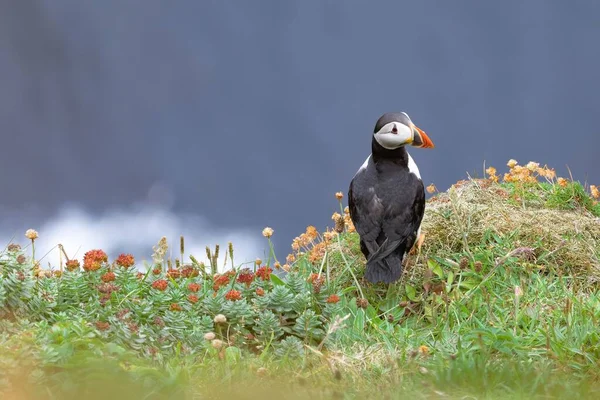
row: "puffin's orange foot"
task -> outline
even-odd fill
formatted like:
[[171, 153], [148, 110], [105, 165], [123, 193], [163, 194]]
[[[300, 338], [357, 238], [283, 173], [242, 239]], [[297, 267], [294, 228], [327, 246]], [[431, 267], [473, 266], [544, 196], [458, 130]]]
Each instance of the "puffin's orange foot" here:
[[425, 234], [423, 233], [421, 233], [418, 238], [415, 246], [413, 246], [413, 247], [409, 253], [409, 254], [413, 255], [420, 251], [421, 248], [425, 238]]

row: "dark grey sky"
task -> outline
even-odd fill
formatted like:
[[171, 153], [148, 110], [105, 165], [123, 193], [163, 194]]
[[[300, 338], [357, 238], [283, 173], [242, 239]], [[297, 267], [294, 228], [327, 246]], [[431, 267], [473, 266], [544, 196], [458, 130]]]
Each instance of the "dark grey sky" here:
[[470, 173], [480, 172], [484, 161], [502, 168], [509, 158], [551, 164], [563, 175], [567, 164], [578, 179], [600, 184], [599, 152], [600, 2], [596, 1], [380, 1], [187, 1], [173, 2], [106, 0], [101, 2], [20, 0], [0, 2], [0, 121], [1, 131], [0, 214], [6, 230], [22, 228], [25, 220], [51, 218], [67, 203], [81, 204], [92, 214], [147, 201], [167, 207], [177, 215], [192, 214], [206, 217], [212, 226], [260, 229], [268, 224], [276, 230], [276, 242], [283, 257], [292, 238], [310, 224], [325, 227], [335, 206], [334, 191], [347, 191], [348, 183], [369, 152], [372, 127], [382, 112], [405, 110], [432, 139], [437, 149], [411, 151], [426, 183], [434, 182], [441, 190]]

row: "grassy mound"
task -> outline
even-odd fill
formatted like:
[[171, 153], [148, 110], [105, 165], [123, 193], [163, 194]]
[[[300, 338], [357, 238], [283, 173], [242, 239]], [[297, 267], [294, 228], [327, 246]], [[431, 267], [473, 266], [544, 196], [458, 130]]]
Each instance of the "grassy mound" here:
[[[275, 396], [292, 393], [295, 398], [420, 398], [473, 396], [491, 398], [558, 398], [570, 395], [595, 398], [600, 394], [596, 364], [600, 361], [600, 297], [597, 290], [600, 249], [600, 212], [597, 189], [554, 177], [553, 171], [531, 163], [522, 168], [513, 162], [501, 183], [495, 169], [488, 169], [487, 179], [460, 181], [447, 192], [435, 194], [428, 202], [423, 228], [427, 238], [421, 250], [407, 259], [403, 278], [396, 285], [370, 285], [362, 279], [365, 261], [359, 250], [358, 239], [339, 193], [340, 211], [333, 214], [334, 228], [321, 233], [311, 226], [291, 244], [293, 252], [281, 264], [274, 255], [250, 268], [234, 267], [228, 272], [216, 273], [214, 252], [207, 251], [213, 265], [205, 266], [192, 257], [190, 265], [165, 259], [169, 245], [163, 239], [155, 249], [154, 264], [143, 273], [134, 269], [135, 259], [125, 253], [111, 263], [101, 249], [87, 251], [82, 261], [69, 260], [65, 269], [42, 271], [36, 264], [32, 248], [12, 245], [0, 254], [0, 391], [5, 398], [100, 397], [190, 398], [197, 395], [212, 398]], [[39, 239], [35, 231], [27, 231], [32, 246]], [[262, 234], [269, 240], [274, 231], [266, 227]], [[233, 246], [226, 250], [233, 260]]]

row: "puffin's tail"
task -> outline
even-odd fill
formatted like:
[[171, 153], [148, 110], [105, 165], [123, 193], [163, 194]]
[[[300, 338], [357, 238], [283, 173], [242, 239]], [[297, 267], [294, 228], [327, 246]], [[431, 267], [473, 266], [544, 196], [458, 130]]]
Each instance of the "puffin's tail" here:
[[367, 262], [366, 267], [365, 278], [372, 283], [382, 282], [389, 284], [399, 280], [403, 272], [402, 265], [402, 253], [393, 252], [386, 257], [382, 259]]
[[372, 283], [382, 282], [387, 283], [392, 283], [398, 280], [402, 274], [402, 264], [405, 248], [404, 241], [399, 240], [390, 242], [387, 238], [375, 252], [371, 253], [367, 261], [366, 266], [365, 278]]

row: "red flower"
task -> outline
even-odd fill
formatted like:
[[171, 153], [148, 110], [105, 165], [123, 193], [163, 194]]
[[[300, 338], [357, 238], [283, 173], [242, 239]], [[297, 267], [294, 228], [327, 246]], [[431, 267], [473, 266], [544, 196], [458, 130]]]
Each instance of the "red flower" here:
[[309, 283], [313, 283], [316, 279], [319, 279], [319, 274], [315, 273], [311, 273], [308, 278], [307, 280]]
[[260, 278], [264, 281], [268, 280], [270, 279], [270, 275], [273, 270], [270, 267], [266, 266], [261, 266], [256, 272], [256, 276]]
[[181, 275], [184, 277], [188, 278], [192, 277], [196, 277], [199, 275], [199, 271], [195, 268], [193, 266], [187, 265], [181, 269]]
[[198, 283], [190, 283], [188, 286], [188, 290], [190, 290], [192, 292], [198, 292], [201, 287]]
[[333, 294], [329, 296], [326, 301], [328, 303], [334, 304], [339, 302], [340, 301], [340, 297], [338, 295], [334, 294]]
[[264, 289], [259, 287], [259, 288], [256, 289], [256, 295], [259, 296], [263, 296], [265, 294]]
[[182, 311], [182, 307], [178, 304], [176, 303], [172, 303], [170, 306], [170, 310], [173, 311]]
[[95, 271], [101, 268], [102, 264], [108, 261], [108, 257], [106, 253], [102, 250], [97, 249], [95, 250], [91, 250], [85, 253], [84, 258], [84, 263], [83, 267], [85, 271]]
[[160, 280], [157, 280], [152, 283], [152, 287], [155, 289], [162, 291], [166, 290], [168, 286], [168, 282], [167, 281], [163, 279], [158, 279]]
[[70, 260], [69, 259], [66, 263], [66, 268], [68, 271], [72, 271], [79, 270], [80, 266], [80, 262], [78, 260], [74, 259]]
[[220, 287], [225, 286], [230, 283], [230, 277], [227, 273], [223, 275], [219, 275], [214, 278], [213, 282], [214, 282], [213, 288], [216, 292]]
[[155, 267], [152, 271], [153, 274], [155, 275], [159, 275], [161, 273], [162, 269], [159, 267]]
[[238, 275], [237, 282], [241, 283], [245, 283], [248, 287], [251, 284], [255, 277], [254, 273], [252, 273], [249, 269], [245, 269]]
[[101, 278], [103, 282], [107, 282], [105, 283], [111, 282], [115, 280], [115, 274], [111, 271], [109, 271], [104, 274], [103, 274]]
[[116, 262], [116, 264], [124, 268], [128, 268], [134, 265], [135, 264], [135, 260], [132, 254], [120, 254], [115, 262]]
[[241, 292], [236, 290], [231, 290], [225, 294], [225, 299], [228, 300], [234, 301], [241, 300], [242, 298]]
[[145, 274], [141, 273], [143, 272], [138, 272], [136, 275], [137, 279], [141, 279], [140, 280], [144, 278]]
[[95, 324], [96, 328], [101, 331], [105, 331], [109, 329], [110, 328], [110, 324], [107, 322], [97, 321]]
[[198, 302], [199, 299], [198, 298], [196, 295], [191, 294], [187, 296], [188, 300], [189, 301], [194, 304]]
[[179, 270], [175, 269], [169, 269], [167, 272], [167, 277], [174, 279], [176, 279], [180, 278], [181, 274]]

